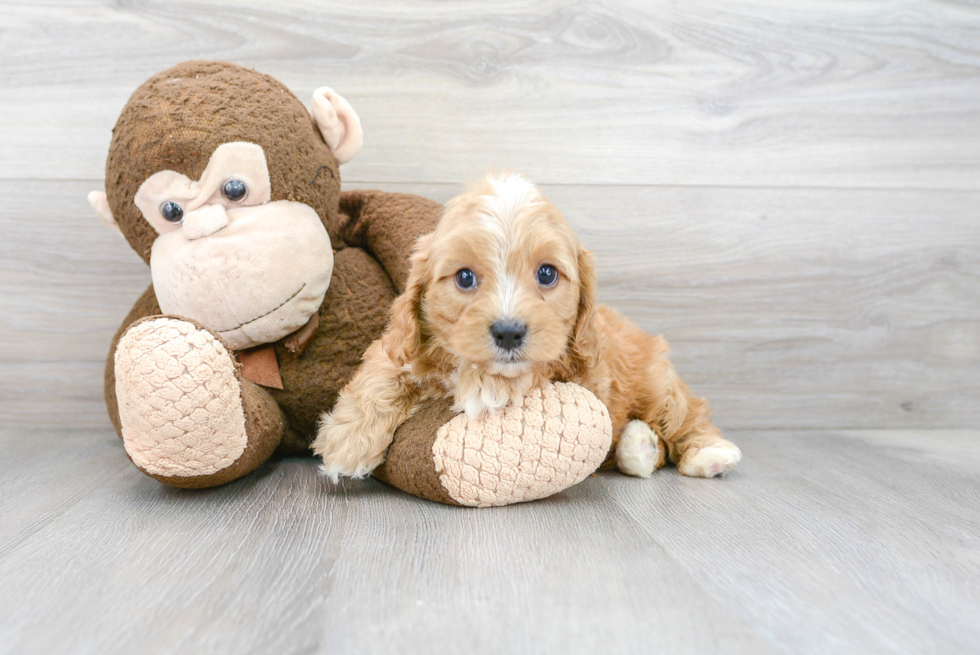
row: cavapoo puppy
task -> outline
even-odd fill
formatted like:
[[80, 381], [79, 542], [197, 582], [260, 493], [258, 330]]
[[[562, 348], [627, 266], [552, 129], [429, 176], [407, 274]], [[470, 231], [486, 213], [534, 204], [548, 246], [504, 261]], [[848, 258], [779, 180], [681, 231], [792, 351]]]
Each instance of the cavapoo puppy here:
[[456, 408], [474, 417], [498, 409], [548, 380], [576, 382], [593, 392], [608, 408], [613, 424], [615, 465], [624, 473], [646, 478], [670, 458], [686, 476], [712, 477], [729, 471], [741, 458], [740, 450], [711, 423], [707, 403], [690, 392], [667, 359], [668, 346], [663, 337], [646, 334], [614, 310], [596, 303], [595, 275], [591, 252], [584, 250], [564, 217], [532, 184], [519, 175], [509, 172], [490, 175], [450, 202], [436, 230], [418, 240], [405, 292], [394, 301], [388, 331], [366, 351], [362, 366], [341, 393], [332, 413], [324, 415], [313, 448], [323, 459], [323, 471], [335, 480], [340, 476], [364, 477], [380, 464], [398, 426], [409, 417], [418, 401], [434, 397], [454, 397]]

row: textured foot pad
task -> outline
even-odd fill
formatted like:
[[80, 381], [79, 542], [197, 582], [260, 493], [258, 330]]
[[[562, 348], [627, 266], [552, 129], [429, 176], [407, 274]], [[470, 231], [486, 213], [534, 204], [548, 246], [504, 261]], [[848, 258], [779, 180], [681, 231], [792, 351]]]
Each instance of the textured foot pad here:
[[189, 322], [162, 316], [137, 323], [124, 334], [115, 353], [116, 390], [124, 445], [129, 456], [139, 468], [155, 476], [178, 477], [211, 475], [232, 465], [244, 452], [247, 442], [240, 384], [231, 354], [213, 334]]
[[547, 497], [582, 481], [604, 461], [611, 443], [612, 429], [607, 408], [589, 391], [575, 384], [557, 383], [544, 389], [529, 392], [520, 406], [511, 406], [478, 420], [468, 419], [465, 414], [458, 415], [440, 428], [432, 449], [436, 471], [443, 487], [456, 502], [468, 506], [497, 506]]

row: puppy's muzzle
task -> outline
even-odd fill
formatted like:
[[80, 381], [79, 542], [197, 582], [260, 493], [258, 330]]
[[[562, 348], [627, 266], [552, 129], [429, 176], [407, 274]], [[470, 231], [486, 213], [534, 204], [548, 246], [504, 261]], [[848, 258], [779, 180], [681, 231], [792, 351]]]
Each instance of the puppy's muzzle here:
[[524, 323], [511, 319], [499, 319], [490, 326], [490, 332], [496, 345], [503, 350], [508, 351], [514, 350], [522, 346], [528, 329]]

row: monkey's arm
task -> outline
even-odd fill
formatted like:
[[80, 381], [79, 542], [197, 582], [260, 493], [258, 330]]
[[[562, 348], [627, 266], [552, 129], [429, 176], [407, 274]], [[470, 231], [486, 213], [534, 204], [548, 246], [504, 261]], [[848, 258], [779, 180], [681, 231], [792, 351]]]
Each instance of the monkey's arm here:
[[150, 316], [158, 315], [162, 313], [151, 284], [136, 302], [113, 337], [109, 350], [104, 373], [104, 390], [107, 408], [110, 418], [118, 434], [122, 437], [116, 393], [116, 380], [114, 362], [115, 353], [120, 340], [127, 328], [140, 319]]
[[341, 221], [339, 237], [348, 245], [364, 248], [378, 259], [391, 278], [398, 292], [402, 292], [409, 273], [409, 257], [418, 238], [433, 231], [443, 212], [443, 205], [417, 195], [356, 190], [342, 193], [340, 200]]

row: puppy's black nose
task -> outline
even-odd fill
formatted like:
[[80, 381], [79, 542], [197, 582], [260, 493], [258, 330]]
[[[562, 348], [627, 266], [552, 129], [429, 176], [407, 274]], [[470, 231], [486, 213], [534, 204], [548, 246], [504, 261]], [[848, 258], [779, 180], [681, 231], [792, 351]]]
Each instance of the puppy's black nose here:
[[503, 319], [495, 321], [491, 326], [490, 331], [492, 336], [497, 346], [505, 350], [512, 350], [521, 346], [527, 331], [526, 325], [518, 321], [511, 319]]

